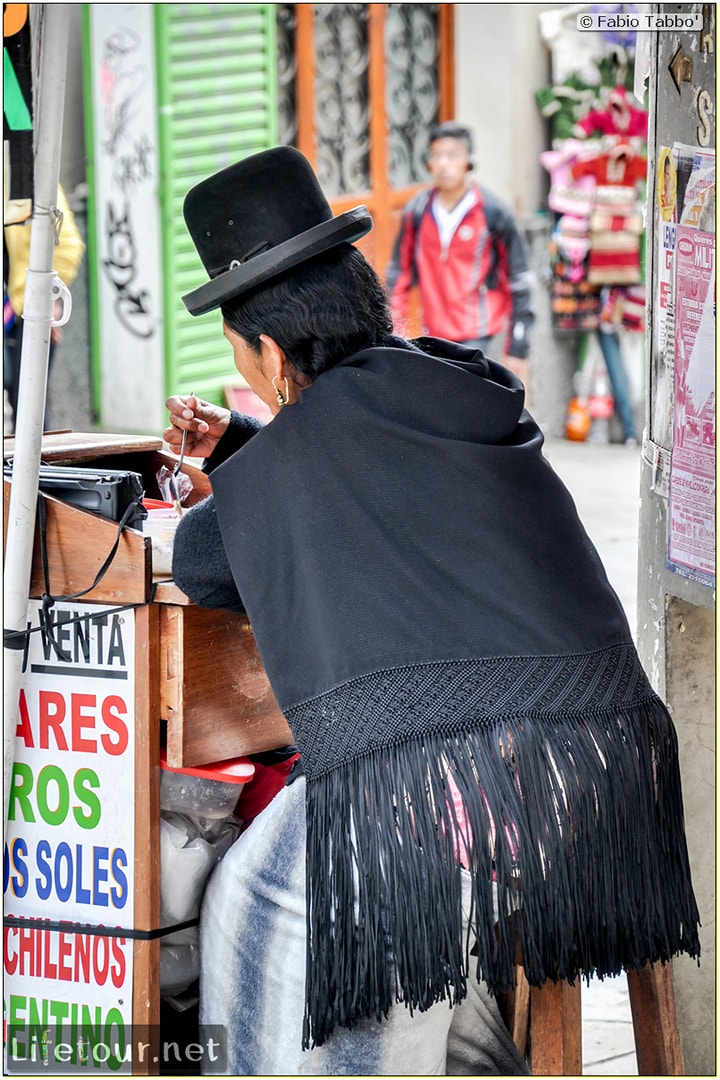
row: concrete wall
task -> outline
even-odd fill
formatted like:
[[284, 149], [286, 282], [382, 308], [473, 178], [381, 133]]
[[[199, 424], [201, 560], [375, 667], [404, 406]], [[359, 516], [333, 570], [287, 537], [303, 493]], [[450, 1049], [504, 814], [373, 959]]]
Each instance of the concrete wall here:
[[717, 1075], [715, 1059], [716, 1002], [715, 983], [716, 961], [716, 788], [716, 654], [714, 597], [712, 589], [680, 578], [666, 569], [667, 501], [651, 490], [652, 471], [644, 445], [641, 478], [641, 504], [638, 567], [638, 651], [654, 687], [668, 704], [678, 735], [686, 830], [693, 882], [700, 912], [701, 967], [686, 955], [673, 960], [673, 978], [686, 1075]]
[[[51, 428], [91, 432], [97, 425], [93, 406], [89, 330], [88, 259], [86, 254], [72, 288], [73, 312], [63, 331], [63, 339], [49, 373], [47, 403], [48, 420]], [[82, 236], [87, 243], [87, 190], [86, 175], [87, 165], [84, 134], [84, 103], [82, 77], [82, 4], [66, 4], [69, 26], [65, 104], [60, 169], [60, 179]]]
[[83, 125], [84, 115], [84, 107], [82, 77], [82, 4], [66, 4], [69, 21], [69, 32], [65, 111], [60, 170], [60, 181], [72, 203], [73, 196], [84, 197], [86, 193], [86, 157]]
[[546, 176], [538, 161], [539, 154], [546, 148], [546, 125], [534, 99], [534, 92], [550, 82], [550, 53], [541, 39], [538, 14], [543, 8], [530, 4], [457, 4], [456, 9], [456, 115], [472, 128], [476, 136], [477, 154], [476, 174], [479, 180], [505, 198], [522, 219], [544, 207], [547, 190]]
[[[702, 955], [700, 968], [686, 956], [672, 962], [685, 1071], [689, 1075], [717, 1075], [715, 1056], [715, 912], [716, 908], [715, 821], [716, 643], [715, 639], [715, 589], [672, 572], [666, 567], [668, 510], [667, 477], [671, 459], [672, 435], [653, 415], [653, 402], [658, 392], [662, 364], [650, 364], [642, 474], [638, 574], [638, 646], [648, 674], [670, 708], [678, 733], [687, 835], [693, 882], [700, 910]], [[677, 142], [696, 147], [707, 134], [709, 147], [716, 146], [716, 102], [715, 5], [671, 4], [664, 11], [702, 13], [706, 21], [704, 32], [651, 34], [649, 176], [653, 178], [648, 195], [648, 295], [651, 312], [659, 304], [658, 228], [657, 195], [654, 182], [660, 150]], [[688, 79], [675, 84], [669, 65], [679, 47], [690, 62]], [[655, 339], [654, 318], [649, 319], [648, 357], [662, 353]], [[710, 96], [710, 130], [706, 132], [700, 103], [705, 92]]]

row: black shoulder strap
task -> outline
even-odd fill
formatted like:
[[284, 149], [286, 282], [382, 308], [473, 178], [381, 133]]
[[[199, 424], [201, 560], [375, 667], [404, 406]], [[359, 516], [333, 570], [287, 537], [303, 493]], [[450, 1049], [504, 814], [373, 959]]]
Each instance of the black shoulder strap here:
[[429, 203], [431, 194], [431, 189], [427, 189], [420, 193], [417, 199], [417, 202], [413, 209], [413, 225], [416, 231], [419, 226], [422, 217]]
[[501, 222], [502, 214], [501, 204], [493, 198], [486, 198], [485, 192], [478, 187], [479, 197], [485, 217], [485, 221], [490, 239], [490, 262], [485, 280], [486, 287], [492, 290], [497, 288], [498, 282], [499, 261], [498, 242], [498, 228]]
[[417, 248], [419, 227], [423, 216], [429, 204], [431, 193], [431, 189], [427, 189], [418, 196], [416, 205], [413, 208], [412, 216], [413, 230], [413, 251], [412, 274], [413, 284], [417, 284], [418, 278], [416, 255]]
[[106, 573], [116, 554], [124, 528], [137, 512], [137, 501], [130, 501], [119, 523], [113, 544], [102, 565], [97, 572], [92, 584], [85, 588], [63, 596], [53, 596], [50, 589], [49, 572], [49, 562], [47, 548], [47, 521], [46, 504], [42, 492], [38, 492], [38, 518], [41, 558], [45, 590], [41, 599], [43, 615], [49, 639], [58, 658], [67, 661], [69, 658], [60, 647], [53, 634], [52, 621], [49, 616], [50, 609], [57, 602], [64, 602], [80, 598], [94, 589]]

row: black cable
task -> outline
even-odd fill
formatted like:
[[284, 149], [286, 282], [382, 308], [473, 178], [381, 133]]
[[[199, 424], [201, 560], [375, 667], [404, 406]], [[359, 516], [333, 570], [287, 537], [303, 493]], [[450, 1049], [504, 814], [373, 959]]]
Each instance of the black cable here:
[[[136, 512], [138, 504], [137, 500], [131, 501], [126, 508], [118, 525], [117, 533], [111, 549], [90, 586], [67, 595], [53, 596], [50, 591], [46, 530], [47, 526], [46, 505], [42, 493], [38, 493], [38, 515], [41, 558], [45, 591], [41, 598], [41, 624], [37, 627], [20, 630], [4, 629], [4, 648], [19, 650], [25, 649], [29, 634], [44, 629], [57, 657], [67, 663], [71, 658], [61, 649], [54, 636], [52, 621], [49, 617], [50, 610], [55, 603], [78, 599], [93, 590], [99, 583], [109, 568], [116, 554], [124, 527]], [[144, 604], [131, 604], [111, 609], [105, 614], [112, 614], [133, 609]], [[148, 603], [153, 601], [157, 582], [153, 582]], [[78, 617], [64, 625], [79, 622], [82, 617]]]
[[4, 916], [2, 925], [7, 928], [25, 928], [109, 937], [126, 938], [144, 940], [153, 940], [199, 924], [199, 917], [169, 926], [147, 931], [124, 928], [99, 926], [92, 924], [81, 924], [45, 919], [10, 916]]

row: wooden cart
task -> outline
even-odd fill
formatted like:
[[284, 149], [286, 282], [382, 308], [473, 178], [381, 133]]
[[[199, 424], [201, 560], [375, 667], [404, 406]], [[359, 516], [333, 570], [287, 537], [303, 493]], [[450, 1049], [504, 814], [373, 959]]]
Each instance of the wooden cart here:
[[[83, 1019], [109, 1022], [120, 1009], [120, 995], [131, 986], [132, 1008], [124, 996], [124, 1023], [130, 1016], [133, 1030], [158, 1032], [160, 1021], [160, 864], [159, 755], [163, 743], [171, 766], [193, 766], [286, 746], [293, 739], [271, 691], [246, 616], [195, 607], [170, 580], [153, 579], [151, 538], [140, 531], [124, 528], [113, 561], [97, 586], [75, 601], [57, 602], [44, 617], [38, 600], [45, 591], [39, 532], [36, 526], [28, 621], [54, 619], [74, 668], [56, 690], [62, 666], [43, 632], [41, 663], [26, 662], [24, 678], [39, 680], [39, 688], [21, 692], [12, 819], [8, 826], [10, 873], [6, 896], [6, 935], [10, 927], [10, 973], [6, 962], [6, 1023], [9, 999], [14, 1011], [9, 1021], [38, 1043], [38, 1032], [60, 1016], [80, 1029]], [[47, 562], [51, 595], [68, 598], [91, 584], [117, 537], [118, 523], [43, 494], [45, 506]], [[110, 435], [60, 433], [43, 436], [43, 462], [138, 471], [147, 497], [158, 498], [156, 475], [161, 466], [176, 464], [159, 439]], [[132, 982], [110, 992], [106, 1014], [93, 1013], [82, 1001], [91, 996], [77, 941], [87, 952], [120, 957], [121, 941]], [[90, 829], [91, 807], [121, 832], [129, 816], [134, 821], [126, 847], [128, 865], [115, 862], [120, 845]], [[121, 622], [113, 657], [91, 655], [90, 629], [97, 623], [106, 649], [111, 641], [110, 619]], [[45, 960], [30, 971], [20, 939], [45, 933]], [[129, 927], [123, 912], [110, 910], [123, 878], [132, 882], [132, 923]], [[182, 467], [194, 484], [186, 506], [210, 493], [208, 478], [195, 464]], [[131, 762], [120, 753], [121, 719], [132, 715]], [[133, 1073], [158, 1072], [157, 1054], [145, 1052], [133, 1060]], [[63, 620], [75, 615], [86, 628], [79, 645]], [[132, 688], [132, 702], [123, 704], [119, 679]], [[93, 664], [90, 684], [76, 665], [87, 660]], [[10, 480], [5, 480], [5, 529], [13, 526], [8, 520]], [[112, 936], [111, 946], [96, 942], [102, 924]], [[132, 642], [132, 656], [122, 656], [122, 633]], [[63, 790], [69, 792], [65, 822], [60, 821]], [[42, 996], [55, 973], [55, 998]], [[96, 752], [98, 768], [87, 768], [88, 751]], [[5, 461], [13, 455], [13, 439], [5, 439]], [[103, 746], [116, 757], [100, 764]], [[101, 686], [100, 694], [87, 693], [88, 685]], [[80, 880], [92, 863], [92, 879]], [[103, 996], [106, 983], [92, 991]], [[57, 966], [64, 949], [65, 969]], [[89, 895], [105, 907], [86, 902]]]

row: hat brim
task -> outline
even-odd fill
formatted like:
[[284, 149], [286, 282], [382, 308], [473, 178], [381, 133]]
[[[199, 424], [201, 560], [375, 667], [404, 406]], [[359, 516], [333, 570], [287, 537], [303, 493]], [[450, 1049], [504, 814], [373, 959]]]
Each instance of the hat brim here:
[[368, 233], [373, 224], [371, 215], [365, 206], [361, 205], [303, 232], [292, 238], [215, 277], [203, 285], [182, 297], [184, 304], [191, 315], [201, 315], [217, 308], [227, 301], [344, 242], [351, 243]]

